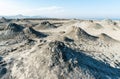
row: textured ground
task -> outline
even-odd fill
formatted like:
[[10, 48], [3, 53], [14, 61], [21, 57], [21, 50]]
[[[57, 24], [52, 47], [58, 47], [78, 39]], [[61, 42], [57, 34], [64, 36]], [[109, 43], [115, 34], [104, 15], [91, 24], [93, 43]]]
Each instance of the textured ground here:
[[12, 20], [8, 20], [4, 18], [3, 17], [0, 21], [0, 79], [120, 79], [120, 21], [104, 20], [99, 21], [95, 20], [41, 20], [26, 20], [22, 19]]

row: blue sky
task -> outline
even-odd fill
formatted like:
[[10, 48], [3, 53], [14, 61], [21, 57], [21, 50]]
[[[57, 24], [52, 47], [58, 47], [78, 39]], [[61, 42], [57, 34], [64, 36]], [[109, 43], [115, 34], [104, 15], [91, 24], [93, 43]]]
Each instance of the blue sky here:
[[16, 15], [20, 14], [32, 16], [37, 15], [41, 16], [54, 17], [65, 17], [70, 18], [68, 17], [73, 18], [120, 18], [120, 0], [0, 0], [0, 15]]

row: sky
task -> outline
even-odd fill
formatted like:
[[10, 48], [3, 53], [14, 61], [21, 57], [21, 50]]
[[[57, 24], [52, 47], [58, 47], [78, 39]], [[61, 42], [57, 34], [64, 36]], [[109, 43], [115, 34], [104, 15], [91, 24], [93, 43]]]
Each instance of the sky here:
[[22, 15], [33, 16], [43, 16], [48, 17], [65, 18], [120, 18], [120, 0], [0, 0], [0, 15], [6, 16], [22, 14]]

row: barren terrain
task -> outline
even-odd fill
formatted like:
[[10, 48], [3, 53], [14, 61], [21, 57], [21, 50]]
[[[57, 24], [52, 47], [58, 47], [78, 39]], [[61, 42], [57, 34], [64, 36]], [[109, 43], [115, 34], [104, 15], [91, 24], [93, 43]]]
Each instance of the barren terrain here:
[[0, 21], [0, 79], [120, 79], [120, 21], [116, 20], [104, 19], [106, 20], [87, 20], [65, 19], [41, 19], [43, 20], [37, 19], [11, 19], [1, 18]]

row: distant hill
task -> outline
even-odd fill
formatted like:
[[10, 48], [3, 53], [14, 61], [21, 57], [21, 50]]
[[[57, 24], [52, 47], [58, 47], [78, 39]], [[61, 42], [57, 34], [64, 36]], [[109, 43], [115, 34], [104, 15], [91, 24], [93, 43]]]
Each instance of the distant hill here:
[[47, 17], [35, 16], [26, 16], [19, 14], [19, 15], [7, 16], [0, 16], [0, 18], [4, 17], [8, 19], [17, 19], [30, 18], [45, 18]]

